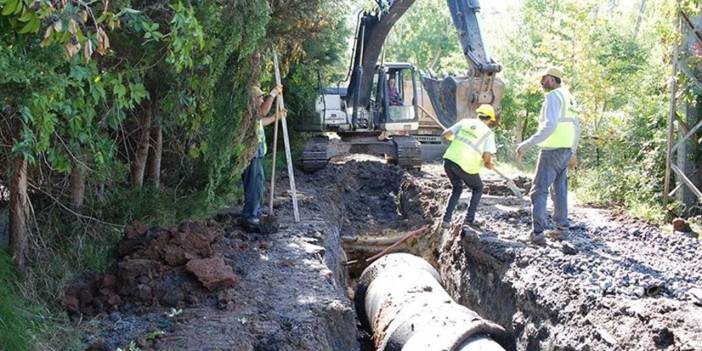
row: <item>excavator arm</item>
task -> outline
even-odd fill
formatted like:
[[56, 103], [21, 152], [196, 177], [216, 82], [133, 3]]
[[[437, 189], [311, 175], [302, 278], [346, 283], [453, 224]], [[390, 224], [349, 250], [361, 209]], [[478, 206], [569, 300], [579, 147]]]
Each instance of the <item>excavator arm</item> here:
[[[427, 77], [421, 78], [438, 116], [442, 123], [449, 124], [459, 118], [469, 116], [475, 105], [482, 103], [498, 104], [501, 93], [494, 93], [495, 74], [501, 70], [501, 66], [492, 59], [483, 40], [480, 18], [478, 14], [480, 8], [478, 0], [446, 0], [465, 56], [470, 67], [467, 78], [440, 81]], [[353, 57], [351, 66], [352, 72], [346, 99], [348, 104], [354, 107], [352, 122], [356, 124], [359, 107], [368, 106], [373, 83], [373, 73], [387, 36], [395, 23], [400, 19], [415, 0], [377, 0], [378, 6], [376, 11], [361, 13], [357, 27]]]

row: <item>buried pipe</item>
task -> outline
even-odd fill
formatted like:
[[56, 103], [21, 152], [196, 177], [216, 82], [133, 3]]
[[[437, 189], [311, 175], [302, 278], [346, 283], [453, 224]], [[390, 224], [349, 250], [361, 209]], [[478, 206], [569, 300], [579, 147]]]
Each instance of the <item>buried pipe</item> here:
[[356, 309], [363, 326], [373, 332], [373, 341], [378, 351], [441, 351], [466, 351], [481, 350], [485, 351], [514, 349], [514, 342], [502, 327], [494, 323], [483, 319], [475, 312], [455, 302], [439, 283], [439, 275], [431, 265], [419, 257], [404, 253], [396, 253], [383, 256], [364, 270], [359, 280], [355, 296]]

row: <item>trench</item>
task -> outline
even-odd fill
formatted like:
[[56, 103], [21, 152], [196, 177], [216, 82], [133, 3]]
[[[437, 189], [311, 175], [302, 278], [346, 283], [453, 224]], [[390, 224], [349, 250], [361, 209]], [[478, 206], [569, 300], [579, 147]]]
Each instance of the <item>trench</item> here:
[[[340, 211], [343, 215], [339, 229], [346, 258], [346, 282], [351, 300], [355, 300], [354, 292], [357, 286], [357, 282], [363, 271], [381, 255], [399, 252], [408, 253], [422, 258], [440, 272], [447, 271], [441, 265], [454, 263], [443, 259], [441, 254], [442, 246], [448, 245], [451, 236], [460, 236], [461, 227], [459, 224], [466, 208], [465, 200], [459, 205], [454, 226], [447, 230], [440, 228], [441, 218], [446, 200], [451, 191], [446, 179], [425, 173], [400, 170], [395, 167], [378, 163], [374, 165], [367, 164], [360, 167], [349, 167], [345, 170], [344, 181], [340, 182]], [[357, 299], [355, 303], [360, 346], [360, 350], [367, 351], [376, 350], [361, 303]], [[491, 184], [486, 187], [486, 193], [506, 194], [510, 192], [504, 184], [499, 190], [497, 185]], [[497, 309], [486, 306], [479, 309], [481, 316], [488, 318], [500, 317], [493, 312]], [[455, 301], [468, 301], [453, 290], [452, 297]], [[510, 318], [501, 318], [504, 327], [510, 325]], [[411, 235], [421, 228], [426, 229], [418, 235]], [[489, 276], [492, 272], [480, 272], [481, 275]], [[475, 304], [466, 306], [477, 311]]]
[[[438, 166], [425, 172], [407, 171], [381, 162], [352, 160], [309, 174], [297, 174], [302, 223], [294, 223], [284, 178], [280, 179], [274, 208], [282, 223], [278, 233], [267, 235], [244, 232], [226, 213], [202, 222], [184, 223], [175, 228], [149, 228], [136, 224], [126, 229], [113, 270], [101, 273], [88, 273], [67, 286], [64, 306], [76, 321], [92, 316], [98, 328], [84, 336], [98, 350], [113, 350], [136, 340], [142, 349], [165, 350], [200, 350], [204, 344], [212, 349], [298, 351], [327, 350], [375, 350], [373, 338], [354, 302], [357, 279], [369, 264], [368, 260], [421, 227], [427, 229], [390, 250], [419, 256], [435, 268], [443, 286], [452, 299], [505, 329], [510, 340], [509, 350], [606, 350], [619, 348], [637, 350], [662, 349], [674, 345], [683, 350], [701, 350], [702, 314], [679, 294], [674, 299], [625, 297], [608, 284], [596, 289], [583, 283], [589, 271], [601, 271], [601, 267], [614, 267], [644, 284], [646, 277], [661, 277], [673, 270], [677, 280], [667, 283], [685, 289], [702, 280], [702, 259], [695, 253], [697, 240], [665, 237], [650, 227], [630, 228], [622, 236], [620, 226], [605, 230], [588, 228], [589, 224], [578, 223], [576, 253], [565, 252], [561, 246], [531, 247], [515, 241], [514, 235], [526, 231], [529, 225], [525, 201], [511, 197], [507, 186], [493, 179], [484, 179], [486, 187], [480, 211], [489, 225], [478, 230], [460, 226], [466, 205], [459, 205], [452, 228], [443, 229], [438, 225], [451, 187]], [[615, 251], [626, 244], [643, 255], [620, 258], [631, 253]], [[661, 294], [672, 294], [671, 285], [662, 285]], [[528, 180], [521, 179], [517, 186], [528, 188]], [[655, 250], [671, 252], [676, 255], [656, 255]], [[143, 341], [157, 331], [160, 336]], [[588, 212], [586, 221], [596, 220]], [[664, 260], [669, 266], [655, 266]], [[611, 242], [615, 235], [623, 240]]]
[[[451, 188], [440, 169], [421, 173], [402, 172], [393, 177], [383, 176], [392, 195], [379, 209], [392, 210], [393, 220], [384, 222], [371, 220], [366, 223], [382, 224], [357, 226], [350, 233], [341, 225], [344, 249], [355, 266], [349, 265], [350, 285], [366, 265], [365, 260], [413, 229], [427, 224], [430, 228], [422, 235], [411, 239], [393, 250], [422, 257], [439, 272], [441, 283], [453, 300], [504, 328], [513, 342], [507, 349], [531, 351], [542, 350], [650, 350], [654, 349], [702, 350], [702, 301], [697, 297], [702, 279], [702, 258], [699, 254], [700, 244], [697, 234], [666, 233], [659, 227], [608, 211], [574, 206], [570, 212], [571, 230], [567, 240], [550, 239], [545, 246], [532, 245], [519, 239], [531, 230], [530, 204], [528, 199], [513, 197], [505, 183], [491, 176], [484, 177], [485, 189], [479, 212], [486, 224], [477, 228], [460, 226], [470, 194], [464, 194], [450, 229], [442, 230], [438, 225]], [[519, 178], [514, 181], [523, 190], [529, 190], [529, 179]], [[358, 191], [373, 193], [375, 185], [370, 178], [368, 186], [357, 187]]]

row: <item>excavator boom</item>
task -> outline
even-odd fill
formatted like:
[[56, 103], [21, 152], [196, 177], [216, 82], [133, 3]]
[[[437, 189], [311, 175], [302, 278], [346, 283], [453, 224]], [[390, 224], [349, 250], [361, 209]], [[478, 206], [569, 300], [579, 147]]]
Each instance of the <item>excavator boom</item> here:
[[[438, 117], [444, 124], [450, 125], [461, 118], [472, 117], [474, 108], [483, 103], [491, 104], [499, 110], [499, 103], [503, 90], [503, 85], [495, 75], [502, 67], [490, 57], [488, 48], [483, 39], [482, 27], [479, 14], [480, 5], [478, 0], [447, 0], [447, 4], [462, 47], [463, 53], [471, 69], [465, 77], [448, 77], [442, 81], [429, 77], [422, 77], [422, 82]], [[416, 0], [401, 0], [389, 1], [377, 0], [378, 6], [377, 11], [362, 13], [359, 19], [351, 67], [352, 71], [346, 99], [348, 105], [354, 107], [352, 123], [355, 127], [359, 125], [358, 112], [368, 105], [373, 85], [374, 71], [386, 39], [393, 26]]]

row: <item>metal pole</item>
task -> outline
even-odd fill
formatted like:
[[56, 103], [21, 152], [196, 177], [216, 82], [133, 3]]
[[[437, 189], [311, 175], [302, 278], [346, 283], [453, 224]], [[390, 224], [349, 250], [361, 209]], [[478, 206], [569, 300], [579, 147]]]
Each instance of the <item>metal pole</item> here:
[[[289, 182], [290, 182], [290, 188], [292, 195], [293, 212], [295, 223], [300, 221], [299, 211], [298, 208], [296, 191], [293, 168], [292, 159], [290, 149], [286, 119], [287, 118], [281, 118], [281, 120], [287, 165]], [[277, 52], [274, 49], [273, 53], [273, 57], [275, 72], [276, 84], [281, 85], [282, 83], [279, 67]], [[277, 97], [278, 107], [282, 112], [284, 109], [284, 103], [283, 96], [282, 94]]]
[[[672, 140], [674, 135], [673, 124], [674, 116], [676, 112], [676, 95], [677, 85], [676, 81], [677, 67], [677, 59], [679, 48], [679, 44], [675, 42], [673, 49], [671, 83], [671, 90], [669, 111], [667, 124], [668, 124], [667, 136], [666, 161], [664, 183], [663, 204], [664, 208], [668, 205], [669, 198], [670, 181], [672, 158]], [[678, 27], [680, 31], [680, 26], [678, 21]]]

